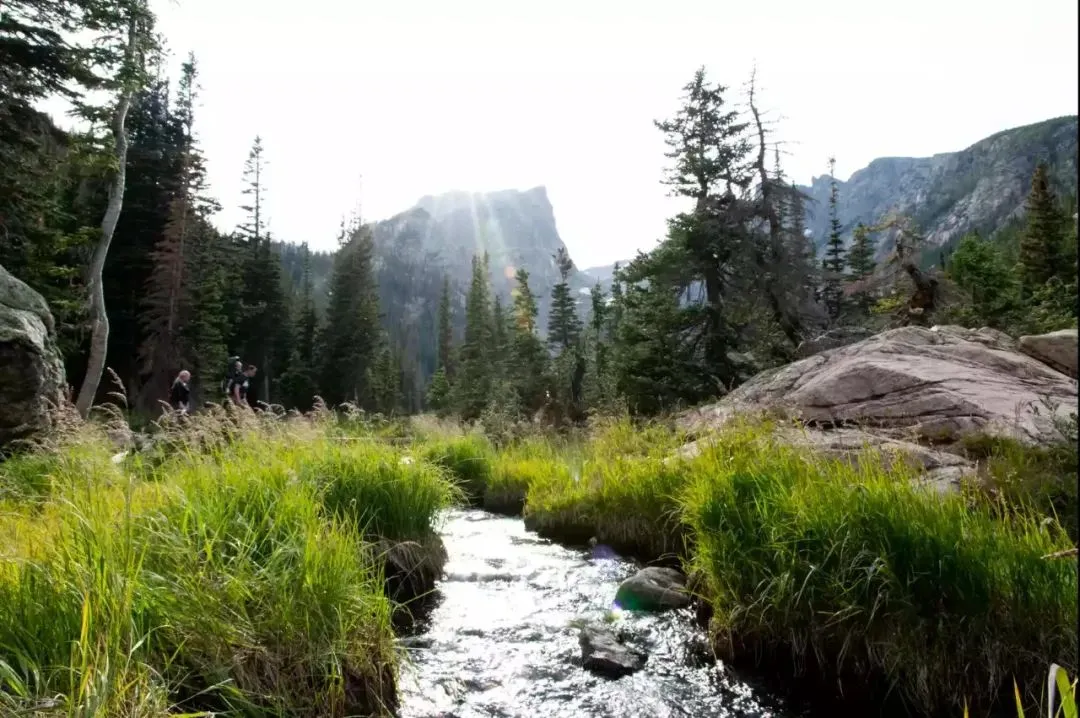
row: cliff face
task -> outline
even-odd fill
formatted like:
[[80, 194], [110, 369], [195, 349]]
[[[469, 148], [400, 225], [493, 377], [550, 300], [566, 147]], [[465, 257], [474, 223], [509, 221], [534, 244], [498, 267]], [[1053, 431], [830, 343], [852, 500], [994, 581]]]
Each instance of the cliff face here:
[[538, 295], [544, 296], [559, 279], [553, 256], [564, 244], [557, 231], [553, 209], [544, 186], [524, 191], [508, 190], [489, 193], [454, 192], [421, 198], [413, 208], [375, 226], [376, 245], [385, 250], [406, 243], [415, 252], [436, 254], [453, 280], [467, 286], [470, 277], [472, 256], [487, 252], [490, 258], [493, 286], [498, 293], [508, 296], [516, 269], [524, 267], [530, 274], [530, 285]]
[[[858, 221], [871, 225], [894, 211], [912, 216], [925, 234], [931, 248], [946, 245], [973, 229], [989, 234], [1011, 218], [1021, 214], [1036, 164], [1041, 160], [1048, 162], [1057, 192], [1075, 192], [1077, 174], [1077, 116], [1067, 116], [1008, 130], [990, 136], [959, 152], [945, 153], [926, 158], [878, 158], [839, 185], [839, 215], [847, 238]], [[819, 247], [824, 244], [828, 231], [829, 177], [814, 177], [810, 185], [799, 188], [812, 198], [807, 225]], [[886, 251], [892, 246], [887, 237], [879, 250]]]
[[[509, 308], [516, 270], [523, 267], [530, 275], [529, 283], [538, 303], [538, 327], [542, 335], [546, 333], [551, 291], [560, 278], [553, 256], [564, 244], [557, 231], [553, 209], [544, 186], [524, 191], [510, 190], [487, 193], [454, 192], [421, 198], [412, 208], [372, 226], [376, 250], [376, 270], [384, 325], [399, 345], [420, 358], [419, 371], [424, 383], [435, 369], [438, 306], [445, 276], [450, 280], [454, 323], [458, 339], [463, 334], [465, 297], [470, 283], [472, 258], [488, 252], [492, 289]], [[588, 306], [588, 295], [580, 291], [595, 282], [575, 269], [569, 280], [579, 299], [579, 310]]]

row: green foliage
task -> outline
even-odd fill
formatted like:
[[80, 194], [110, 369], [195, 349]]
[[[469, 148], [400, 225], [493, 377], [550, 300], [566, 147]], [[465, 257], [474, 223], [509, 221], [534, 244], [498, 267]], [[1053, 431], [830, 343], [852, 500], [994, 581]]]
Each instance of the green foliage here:
[[[387, 715], [394, 696], [395, 640], [376, 539], [422, 541], [433, 533], [435, 516], [458, 496], [434, 466], [406, 461], [401, 453], [363, 436], [342, 442], [338, 427], [317, 416], [285, 422], [240, 420], [234, 444], [213, 415], [196, 418], [168, 438], [179, 448], [156, 468], [131, 471], [112, 462], [108, 440], [88, 428], [54, 455], [31, 455], [2, 465], [4, 487], [23, 486], [17, 493], [4, 493], [0, 529], [4, 550], [0, 573], [0, 712], [18, 714], [43, 709], [57, 715], [166, 715], [178, 708], [248, 715]], [[32, 470], [46, 472], [49, 490], [26, 486]], [[199, 437], [211, 437], [218, 443], [205, 445]]]
[[548, 330], [548, 342], [553, 352], [557, 355], [577, 347], [582, 329], [581, 321], [577, 313], [576, 304], [567, 280], [573, 268], [573, 263], [565, 249], [562, 246], [553, 258], [559, 270], [561, 281], [552, 288], [552, 302]]
[[995, 506], [1009, 516], [1016, 506], [1052, 519], [1064, 528], [1073, 541], [1077, 541], [1077, 518], [1079, 509], [1076, 476], [1079, 468], [1075, 435], [1061, 444], [1050, 446], [1031, 446], [1009, 439], [974, 435], [967, 437], [961, 443], [968, 457], [981, 463], [983, 481], [978, 488], [996, 499]]
[[321, 331], [318, 343], [320, 372], [319, 387], [325, 400], [333, 405], [348, 401], [370, 407], [373, 400], [367, 381], [369, 370], [374, 362], [379, 345], [378, 302], [373, 276], [374, 249], [370, 229], [355, 225], [342, 234], [343, 243], [335, 256], [326, 322]]
[[531, 415], [540, 409], [545, 403], [548, 383], [546, 379], [548, 355], [542, 340], [537, 336], [537, 303], [529, 284], [529, 273], [523, 269], [518, 269], [515, 276], [516, 285], [513, 291], [513, 331], [511, 337], [513, 374], [510, 378], [519, 402], [520, 408]]
[[1021, 277], [1026, 291], [1031, 292], [1062, 271], [1060, 264], [1064, 248], [1064, 221], [1049, 183], [1048, 166], [1041, 162], [1037, 165], [1032, 181], [1032, 187], [1026, 203], [1026, 226], [1020, 244], [1019, 260]]
[[439, 306], [438, 323], [438, 368], [443, 370], [444, 379], [449, 379], [453, 372], [453, 368], [451, 363], [453, 335], [449, 277], [444, 276]]
[[823, 297], [830, 319], [834, 322], [838, 320], [843, 309], [844, 297], [842, 286], [846, 269], [848, 265], [847, 254], [842, 237], [838, 206], [839, 202], [839, 187], [835, 177], [835, 159], [830, 158], [829, 163], [830, 172], [829, 213], [830, 229], [826, 245], [825, 256], [822, 263], [825, 274], [825, 281], [823, 289]]
[[467, 421], [478, 418], [487, 405], [493, 380], [491, 348], [493, 342], [492, 305], [489, 276], [489, 262], [486, 254], [482, 257], [473, 257], [472, 278], [466, 304], [466, 323], [464, 340], [459, 353], [459, 374], [455, 378], [453, 386], [454, 392], [453, 402], [460, 416]]
[[998, 246], [993, 242], [982, 239], [976, 232], [964, 237], [949, 258], [946, 275], [968, 295], [970, 303], [961, 309], [959, 319], [962, 324], [970, 326], [987, 326], [1005, 330], [1014, 324], [1020, 303], [1019, 284], [1012, 267], [1008, 265]]
[[293, 345], [288, 368], [280, 378], [282, 397], [287, 405], [305, 411], [311, 409], [318, 391], [317, 380], [317, 343], [319, 324], [313, 293], [310, 253], [306, 243], [302, 246], [304, 255], [301, 293], [293, 321]]
[[[859, 676], [882, 675], [917, 706], [960, 706], [966, 696], [985, 704], [1015, 675], [1032, 688], [1047, 656], [1062, 657], [1069, 666], [1076, 663], [1076, 642], [1068, 637], [1076, 620], [1076, 566], [1042, 558], [1072, 543], [1059, 526], [1044, 526], [1037, 516], [1018, 514], [1004, 525], [989, 507], [971, 506], [960, 496], [939, 497], [912, 485], [907, 476], [886, 473], [872, 458], [858, 466], [806, 461], [797, 451], [773, 444], [758, 445], [747, 437], [733, 445], [729, 439], [708, 447], [687, 468], [701, 478], [690, 482], [684, 501], [686, 519], [697, 539], [694, 568], [704, 576], [716, 611], [713, 624], [741, 646], [790, 651], [801, 661], [827, 661], [825, 669], [859, 681]], [[974, 672], [965, 657], [980, 655], [979, 669]]]
[[676, 277], [662, 274], [683, 266], [684, 249], [674, 242], [632, 262], [620, 275], [624, 283], [619, 304], [621, 319], [617, 325], [613, 359], [617, 388], [634, 412], [654, 414], [682, 403], [693, 403], [707, 396], [714, 387], [709, 382], [692, 343], [684, 340], [700, 325], [700, 315], [680, 306], [680, 298], [685, 294]]
[[1053, 277], [1043, 285], [1035, 288], [1030, 298], [1030, 312], [1027, 316], [1027, 329], [1034, 333], [1050, 332], [1065, 328], [1077, 328], [1077, 282], [1075, 274], [1071, 280], [1065, 281], [1058, 277]]
[[429, 442], [423, 446], [423, 457], [429, 462], [447, 471], [467, 500], [481, 506], [485, 490], [491, 480], [493, 451], [490, 442], [480, 434], [473, 433], [461, 437], [441, 439]]
[[444, 367], [440, 367], [433, 376], [430, 383], [426, 397], [426, 405], [437, 412], [444, 412], [449, 406], [449, 400], [451, 393], [451, 388]]

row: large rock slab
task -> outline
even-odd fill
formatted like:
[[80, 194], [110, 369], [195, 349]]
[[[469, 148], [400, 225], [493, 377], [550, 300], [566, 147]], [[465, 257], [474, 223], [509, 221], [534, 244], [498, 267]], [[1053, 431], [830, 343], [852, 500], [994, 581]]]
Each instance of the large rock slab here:
[[610, 678], [616, 678], [634, 673], [644, 667], [648, 657], [645, 654], [621, 642], [612, 630], [603, 626], [589, 625], [581, 628], [579, 632], [579, 644], [581, 648], [583, 665], [586, 670]]
[[0, 452], [8, 448], [16, 441], [37, 439], [52, 427], [56, 409], [64, 402], [65, 373], [61, 355], [57, 347], [54, 320], [43, 297], [0, 265]]
[[1021, 336], [1018, 342], [1020, 351], [1075, 379], [1078, 373], [1078, 333], [1076, 328], [1061, 330], [1046, 334]]
[[675, 569], [654, 566], [644, 568], [622, 582], [617, 589], [615, 602], [619, 607], [630, 610], [657, 611], [684, 607], [690, 604], [691, 598], [687, 592], [686, 577]]
[[765, 412], [801, 420], [813, 426], [828, 428], [849, 424], [879, 435], [916, 442], [949, 442], [974, 433], [1010, 437], [1028, 443], [1045, 443], [1062, 439], [1054, 414], [1063, 419], [1077, 410], [1077, 381], [1016, 349], [1010, 338], [992, 330], [968, 330], [956, 327], [902, 327], [759, 374], [715, 404], [690, 411], [679, 418], [680, 426], [691, 431], [718, 427], [735, 415]]

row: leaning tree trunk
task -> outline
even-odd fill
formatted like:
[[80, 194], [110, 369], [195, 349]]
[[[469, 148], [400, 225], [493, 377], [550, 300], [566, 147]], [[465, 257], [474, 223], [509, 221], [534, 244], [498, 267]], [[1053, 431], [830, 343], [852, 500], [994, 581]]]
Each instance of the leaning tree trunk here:
[[[109, 333], [109, 322], [106, 310], [102, 280], [104, 267], [110, 245], [121, 212], [126, 183], [126, 161], [128, 146], [125, 123], [134, 92], [128, 80], [121, 91], [112, 120], [115, 157], [117, 164], [112, 183], [109, 188], [107, 207], [101, 225], [102, 235], [94, 251], [88, 271], [88, 280], [90, 295], [91, 342], [86, 372], [76, 402], [76, 409], [83, 418], [87, 417], [95, 399], [105, 365]], [[134, 12], [129, 20], [128, 39], [122, 73], [132, 66], [135, 56], [138, 26]]]
[[922, 272], [913, 261], [904, 261], [903, 267], [913, 282], [915, 290], [907, 305], [907, 323], [922, 326], [929, 324], [931, 316], [936, 308], [938, 283], [937, 279]]

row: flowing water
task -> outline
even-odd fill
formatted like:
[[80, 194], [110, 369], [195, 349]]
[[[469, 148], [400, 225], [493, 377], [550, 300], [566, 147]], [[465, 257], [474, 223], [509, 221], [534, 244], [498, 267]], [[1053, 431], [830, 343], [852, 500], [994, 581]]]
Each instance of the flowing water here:
[[708, 661], [708, 650], [690, 609], [649, 615], [615, 611], [613, 628], [650, 655], [643, 671], [614, 681], [595, 676], [581, 668], [576, 621], [610, 621], [617, 584], [636, 571], [636, 566], [602, 547], [587, 551], [563, 548], [526, 531], [520, 519], [498, 517], [481, 511], [454, 511], [447, 515], [443, 535], [449, 558], [432, 610], [412, 634], [401, 639], [409, 649], [409, 659], [401, 675], [401, 718], [511, 718], [674, 717], [791, 718], [799, 714], [743, 682], [718, 663]]

